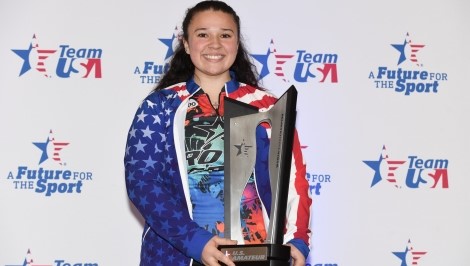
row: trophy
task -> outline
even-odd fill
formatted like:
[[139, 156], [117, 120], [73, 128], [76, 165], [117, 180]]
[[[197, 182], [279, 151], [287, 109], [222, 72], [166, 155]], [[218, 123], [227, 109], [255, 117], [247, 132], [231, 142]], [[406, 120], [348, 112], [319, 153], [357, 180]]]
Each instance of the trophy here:
[[[290, 247], [283, 245], [283, 234], [285, 225], [287, 201], [289, 186], [290, 169], [292, 158], [292, 149], [295, 126], [297, 91], [292, 85], [276, 102], [270, 110], [265, 112], [258, 112], [258, 108], [229, 98], [225, 98], [224, 107], [225, 131], [224, 138], [225, 144], [224, 209], [224, 238], [238, 240], [239, 245], [227, 245], [219, 246], [219, 249], [232, 259], [236, 265], [247, 266], [255, 265], [262, 266], [267, 265], [278, 266], [289, 265], [290, 255]], [[271, 127], [271, 136], [269, 150], [269, 173], [271, 193], [271, 202], [266, 242], [262, 244], [251, 244], [243, 245], [243, 236], [241, 231], [240, 206], [242, 195], [248, 181], [254, 170], [256, 158], [256, 128], [263, 122], [269, 123]]]

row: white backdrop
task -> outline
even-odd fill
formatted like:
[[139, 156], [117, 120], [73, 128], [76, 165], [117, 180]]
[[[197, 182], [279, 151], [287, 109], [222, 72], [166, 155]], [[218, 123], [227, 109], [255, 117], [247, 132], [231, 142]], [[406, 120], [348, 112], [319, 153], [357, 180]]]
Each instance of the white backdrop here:
[[[240, 15], [246, 43], [263, 77], [263, 85], [279, 95], [293, 83], [299, 91], [297, 126], [299, 130], [313, 196], [313, 227], [312, 250], [308, 264], [317, 266], [398, 265], [440, 266], [445, 265], [467, 266], [470, 262], [470, 255], [466, 250], [470, 243], [470, 195], [466, 190], [470, 185], [467, 170], [470, 146], [469, 135], [470, 93], [466, 82], [469, 74], [470, 4], [463, 0], [437, 1], [370, 1], [243, 1], [228, 1]], [[142, 220], [128, 201], [124, 186], [123, 157], [127, 131], [140, 100], [147, 95], [159, 76], [159, 67], [164, 65], [170, 42], [187, 8], [197, 1], [40, 1], [26, 0], [0, 2], [0, 118], [2, 133], [0, 140], [0, 265], [138, 265]], [[46, 181], [38, 178], [50, 174], [59, 178]], [[407, 95], [400, 87], [416, 90]]]

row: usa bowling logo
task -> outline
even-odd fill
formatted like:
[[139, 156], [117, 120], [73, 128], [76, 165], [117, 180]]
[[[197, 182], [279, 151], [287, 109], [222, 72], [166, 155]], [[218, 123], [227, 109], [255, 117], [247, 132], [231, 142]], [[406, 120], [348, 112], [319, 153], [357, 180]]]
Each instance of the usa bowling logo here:
[[265, 53], [251, 55], [260, 66], [260, 80], [270, 75], [274, 75], [283, 81], [288, 83], [292, 82], [303, 83], [311, 82], [324, 83], [338, 83], [338, 72], [337, 70], [338, 54], [334, 53], [319, 53], [305, 49], [300, 49], [293, 52], [285, 51], [279, 51], [276, 47], [273, 38], [269, 44]]
[[427, 95], [431, 94], [435, 94], [441, 91], [441, 85], [448, 80], [448, 75], [444, 72], [429, 71], [424, 65], [423, 61], [420, 57], [420, 52], [424, 49], [428, 48], [426, 44], [420, 41], [414, 41], [408, 32], [403, 41], [390, 44], [389, 51], [392, 50], [396, 57], [396, 66], [378, 66], [376, 70], [370, 71], [369, 78], [373, 83], [376, 89], [391, 90], [406, 96], [423, 94]]
[[420, 259], [425, 255], [428, 253], [425, 251], [419, 251], [414, 248], [411, 243], [411, 240], [408, 240], [408, 242], [406, 246], [403, 251], [392, 252], [401, 262], [400, 266], [417, 266], [418, 264], [419, 259]]
[[89, 171], [79, 171], [69, 169], [67, 163], [62, 156], [62, 152], [69, 147], [70, 142], [56, 139], [51, 129], [44, 141], [35, 141], [31, 143], [37, 148], [35, 150], [39, 156], [38, 165], [35, 166], [21, 164], [14, 170], [8, 172], [7, 180], [11, 182], [13, 190], [31, 191], [49, 197], [58, 194], [79, 194], [83, 191], [85, 183], [93, 182], [93, 173]]
[[384, 145], [380, 154], [378, 160], [368, 160], [362, 161], [374, 171], [371, 186], [372, 187], [385, 180], [385, 182], [397, 188], [402, 188], [404, 187], [414, 189], [423, 188], [438, 189], [436, 188], [449, 189], [448, 170], [449, 161], [447, 159], [437, 158], [425, 158], [415, 155], [410, 155], [406, 158], [398, 158], [390, 157]]
[[98, 263], [93, 263], [73, 262], [67, 261], [63, 259], [58, 259], [54, 260], [54, 263], [38, 263], [33, 257], [32, 253], [30, 249], [28, 249], [25, 257], [20, 263], [16, 264], [7, 264], [4, 266], [98, 266]]
[[143, 84], [154, 84], [159, 82], [164, 73], [168, 72], [169, 66], [169, 61], [174, 53], [174, 49], [176, 48], [181, 37], [181, 33], [176, 26], [173, 33], [170, 38], [158, 38], [161, 47], [165, 47], [164, 58], [163, 55], [159, 61], [150, 60], [146, 60], [134, 68], [134, 75], [138, 77], [139, 82]]
[[40, 44], [36, 34], [34, 34], [31, 41], [27, 47], [23, 49], [11, 49], [22, 61], [22, 65], [19, 72], [20, 77], [31, 71], [38, 73], [42, 76], [48, 78], [54, 77], [65, 78], [77, 77], [86, 78], [102, 78], [101, 58], [103, 53], [102, 49], [96, 48], [80, 48], [74, 47], [69, 44], [60, 44], [57, 46], [44, 46]]

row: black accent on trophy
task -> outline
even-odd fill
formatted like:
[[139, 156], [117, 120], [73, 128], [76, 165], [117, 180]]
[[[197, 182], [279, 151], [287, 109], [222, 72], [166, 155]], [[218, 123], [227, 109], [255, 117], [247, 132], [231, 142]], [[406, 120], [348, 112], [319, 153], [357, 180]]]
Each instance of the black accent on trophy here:
[[[225, 225], [224, 238], [238, 240], [238, 245], [231, 245], [219, 246], [219, 249], [232, 259], [237, 266], [249, 266], [253, 265], [262, 266], [290, 266], [290, 247], [283, 245], [287, 203], [291, 165], [296, 113], [297, 91], [292, 85], [276, 102], [272, 108], [265, 112], [259, 112], [255, 107], [226, 97], [224, 104], [224, 122], [225, 132], [224, 137], [225, 145], [224, 207]], [[241, 229], [240, 201], [248, 180], [253, 173], [256, 159], [256, 128], [266, 121], [271, 127], [271, 134], [269, 150], [269, 173], [271, 192], [271, 203], [269, 217], [269, 225], [267, 229], [267, 238], [264, 244], [250, 244], [244, 245]]]

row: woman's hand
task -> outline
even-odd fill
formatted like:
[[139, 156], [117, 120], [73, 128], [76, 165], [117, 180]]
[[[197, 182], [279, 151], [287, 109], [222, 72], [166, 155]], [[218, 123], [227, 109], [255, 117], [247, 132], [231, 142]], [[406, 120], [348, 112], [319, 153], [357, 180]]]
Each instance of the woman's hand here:
[[222, 238], [218, 236], [214, 236], [214, 237], [210, 239], [204, 247], [202, 253], [201, 259], [203, 264], [209, 266], [220, 266], [219, 262], [221, 262], [228, 266], [235, 266], [231, 259], [218, 249], [218, 245], [236, 245], [238, 241]]
[[306, 260], [301, 252], [293, 245], [288, 243], [287, 245], [291, 247], [291, 252], [292, 264], [290, 265], [295, 266], [305, 266], [306, 264]]

